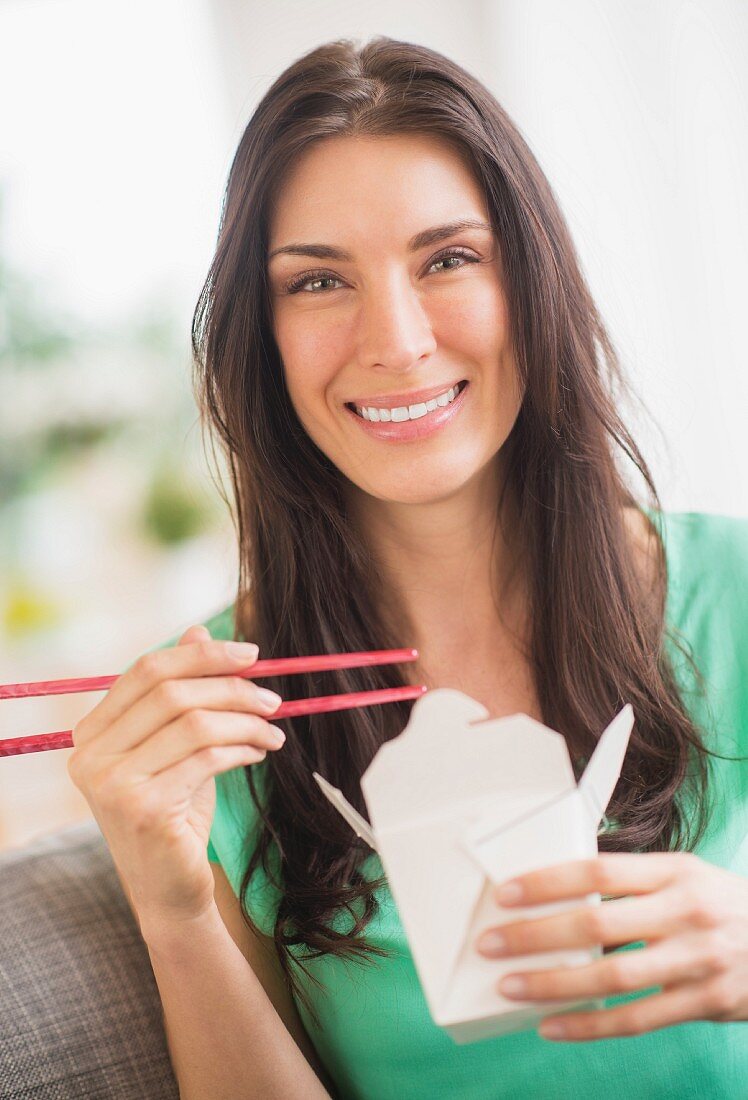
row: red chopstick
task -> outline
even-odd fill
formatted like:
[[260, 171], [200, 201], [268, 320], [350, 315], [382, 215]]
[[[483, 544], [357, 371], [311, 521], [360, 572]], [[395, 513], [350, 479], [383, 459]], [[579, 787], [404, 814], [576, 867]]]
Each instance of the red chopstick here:
[[[254, 679], [269, 676], [310, 672], [405, 662], [418, 659], [418, 650], [410, 648], [331, 654], [258, 660], [244, 670], [232, 674]], [[120, 677], [118, 675], [0, 685], [0, 699], [28, 697], [107, 690]]]
[[[289, 674], [412, 661], [418, 658], [418, 650], [410, 649], [399, 649], [259, 660], [245, 670], [233, 674], [253, 679], [285, 673]], [[272, 719], [340, 710], [417, 698], [427, 691], [426, 685], [409, 686], [285, 701], [268, 717]], [[109, 688], [119, 677], [114, 676], [0, 685], [0, 698], [17, 698], [100, 690]], [[0, 739], [0, 757], [73, 747], [72, 730], [44, 734]]]

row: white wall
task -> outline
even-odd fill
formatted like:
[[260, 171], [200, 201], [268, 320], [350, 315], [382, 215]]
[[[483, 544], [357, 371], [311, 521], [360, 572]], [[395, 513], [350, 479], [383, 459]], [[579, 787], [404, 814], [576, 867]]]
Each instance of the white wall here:
[[595, 296], [638, 393], [663, 431], [666, 447], [650, 422], [632, 418], [667, 507], [748, 515], [748, 376], [744, 329], [748, 252], [748, 5], [737, 0], [596, 2], [592, 0], [506, 0], [486, 4], [494, 50], [492, 90], [519, 124], [560, 198]]
[[31, 277], [42, 302], [88, 324], [102, 326], [150, 308], [154, 300], [175, 309], [187, 341], [192, 309], [211, 259], [217, 231], [221, 193], [231, 153], [221, 77], [207, 0], [130, 0], [126, 3], [94, 0], [3, 0], [0, 9], [0, 176], [4, 202], [2, 214], [3, 253]]

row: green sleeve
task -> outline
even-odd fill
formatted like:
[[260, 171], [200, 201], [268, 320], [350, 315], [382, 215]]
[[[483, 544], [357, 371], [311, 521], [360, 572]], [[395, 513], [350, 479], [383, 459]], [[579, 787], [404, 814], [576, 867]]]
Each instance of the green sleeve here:
[[[702, 736], [703, 743], [722, 757], [709, 757], [709, 825], [697, 853], [719, 865], [748, 876], [748, 518], [699, 513], [669, 513], [665, 518], [665, 536], [669, 573], [667, 623], [695, 660], [700, 676], [696, 676], [681, 650], [669, 644], [673, 666], [685, 703]], [[684, 790], [680, 800], [687, 816], [697, 809]]]

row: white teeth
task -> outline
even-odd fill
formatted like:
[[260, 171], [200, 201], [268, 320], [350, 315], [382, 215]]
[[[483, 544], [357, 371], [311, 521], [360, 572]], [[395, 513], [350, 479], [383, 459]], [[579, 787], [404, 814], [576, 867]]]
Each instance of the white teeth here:
[[418, 419], [433, 411], [438, 407], [443, 407], [452, 402], [459, 392], [459, 384], [428, 401], [407, 406], [391, 408], [365, 407], [354, 406], [355, 411], [364, 419], [374, 422], [402, 422], [409, 419]]

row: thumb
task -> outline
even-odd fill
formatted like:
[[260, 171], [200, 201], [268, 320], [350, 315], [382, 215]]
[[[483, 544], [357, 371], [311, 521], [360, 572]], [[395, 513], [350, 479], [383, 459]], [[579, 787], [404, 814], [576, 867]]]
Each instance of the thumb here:
[[177, 644], [194, 644], [198, 642], [211, 639], [211, 635], [208, 628], [200, 624], [190, 626], [181, 636]]

